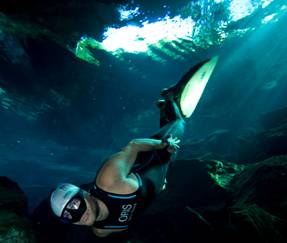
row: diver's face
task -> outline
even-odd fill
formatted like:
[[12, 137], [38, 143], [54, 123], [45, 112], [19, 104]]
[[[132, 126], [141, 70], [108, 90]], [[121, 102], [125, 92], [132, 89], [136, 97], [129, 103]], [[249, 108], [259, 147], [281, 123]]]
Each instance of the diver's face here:
[[96, 216], [98, 212], [96, 212], [96, 203], [94, 198], [89, 194], [84, 198], [86, 205], [86, 210], [82, 216], [80, 220], [74, 224], [80, 225], [91, 226], [95, 223], [96, 219]]

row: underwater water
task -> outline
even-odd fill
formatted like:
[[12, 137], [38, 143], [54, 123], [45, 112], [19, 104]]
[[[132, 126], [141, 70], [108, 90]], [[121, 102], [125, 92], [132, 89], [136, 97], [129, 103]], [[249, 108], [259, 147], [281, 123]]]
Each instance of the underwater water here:
[[92, 181], [103, 160], [109, 155], [117, 151], [133, 138], [150, 136], [159, 126], [159, 113], [154, 103], [160, 96], [160, 90], [173, 84], [193, 65], [209, 57], [219, 56], [219, 62], [194, 113], [187, 122], [184, 144], [193, 140], [204, 138], [213, 132], [223, 129], [237, 130], [241, 128], [250, 127], [260, 130], [256, 122], [259, 116], [267, 112], [287, 107], [287, 56], [287, 6], [284, 0], [244, 0], [155, 1], [119, 1], [115, 4], [110, 1], [100, 1], [90, 6], [86, 1], [78, 5], [73, 1], [65, 5], [53, 1], [37, 5], [32, 0], [26, 7], [16, 2], [12, 7], [8, 2], [0, 8], [0, 175], [5, 175], [18, 182], [28, 197], [31, 211], [44, 198], [58, 182], [68, 182], [79, 184]]

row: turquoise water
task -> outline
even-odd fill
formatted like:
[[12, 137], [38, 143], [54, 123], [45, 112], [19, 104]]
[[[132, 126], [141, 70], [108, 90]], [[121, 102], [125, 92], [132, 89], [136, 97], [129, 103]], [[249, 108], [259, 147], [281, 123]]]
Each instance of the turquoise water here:
[[[57, 12], [58, 18], [66, 21], [55, 21], [52, 8], [37, 12], [43, 22], [32, 18], [31, 12], [18, 9], [1, 11], [0, 32], [0, 160], [1, 175], [6, 175], [18, 182], [27, 194], [32, 208], [59, 182], [66, 181], [76, 183], [91, 181], [104, 158], [119, 149], [132, 138], [148, 136], [158, 128], [159, 115], [154, 103], [159, 97], [160, 90], [174, 83], [193, 65], [205, 59], [216, 55], [220, 57], [217, 69], [208, 84], [201, 100], [187, 125], [186, 141], [202, 138], [219, 129], [236, 129], [251, 126], [260, 114], [287, 106], [286, 91], [287, 65], [287, 18], [285, 1], [276, 0], [272, 1], [235, 1], [203, 0], [197, 1], [164, 1], [165, 3], [128, 2], [117, 5], [99, 3], [88, 10], [89, 6], [81, 5], [81, 11], [74, 5], [58, 6], [55, 1], [49, 5], [66, 9], [65, 15]], [[27, 21], [18, 21], [23, 18]]]

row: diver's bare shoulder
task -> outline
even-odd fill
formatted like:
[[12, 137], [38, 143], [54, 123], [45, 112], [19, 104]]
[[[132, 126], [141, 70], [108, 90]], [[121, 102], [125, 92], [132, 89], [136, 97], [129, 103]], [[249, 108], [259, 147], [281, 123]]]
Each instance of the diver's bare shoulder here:
[[120, 194], [129, 194], [134, 192], [138, 189], [139, 185], [137, 177], [132, 173], [129, 172], [130, 167], [126, 165], [132, 164], [136, 158], [137, 152], [138, 151], [134, 151], [133, 146], [129, 144], [119, 152], [114, 154], [106, 161], [98, 172], [96, 178], [96, 185], [102, 189], [109, 192]]
[[131, 173], [125, 178], [118, 178], [116, 179], [112, 177], [114, 173], [109, 174], [110, 170], [104, 170], [106, 171], [99, 172], [97, 177], [96, 178], [96, 185], [103, 190], [109, 192], [119, 194], [129, 194], [135, 192], [139, 187], [139, 183], [137, 177], [132, 173]]

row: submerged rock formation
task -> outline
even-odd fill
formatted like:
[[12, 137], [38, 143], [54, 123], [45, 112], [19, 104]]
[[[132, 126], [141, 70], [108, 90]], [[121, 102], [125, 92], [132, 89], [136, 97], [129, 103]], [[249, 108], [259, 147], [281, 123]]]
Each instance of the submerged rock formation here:
[[286, 232], [287, 222], [287, 200], [286, 196], [287, 188], [287, 155], [270, 158], [261, 162], [240, 166], [230, 163], [223, 163], [219, 161], [195, 160], [177, 160], [169, 175], [170, 186], [142, 218], [135, 227], [133, 242], [212, 242], [240, 242], [244, 241], [261, 242], [286, 242], [287, 236]]
[[0, 179], [0, 243], [10, 243], [14, 242], [25, 243], [35, 243], [35, 236], [30, 222], [27, 217], [27, 199], [24, 193], [20, 188], [18, 184], [6, 177], [1, 176]]
[[[286, 242], [287, 238], [286, 230], [287, 224], [287, 124], [287, 109], [285, 108], [262, 115], [257, 125], [258, 129], [243, 129], [238, 131], [224, 130], [218, 131], [201, 140], [186, 144], [181, 155], [182, 159], [177, 160], [173, 165], [168, 176], [168, 185], [167, 189], [152, 206], [135, 228], [134, 242], [209, 242], [213, 241], [234, 242], [250, 241], [255, 242]], [[145, 233], [147, 225], [149, 226], [149, 234]]]

